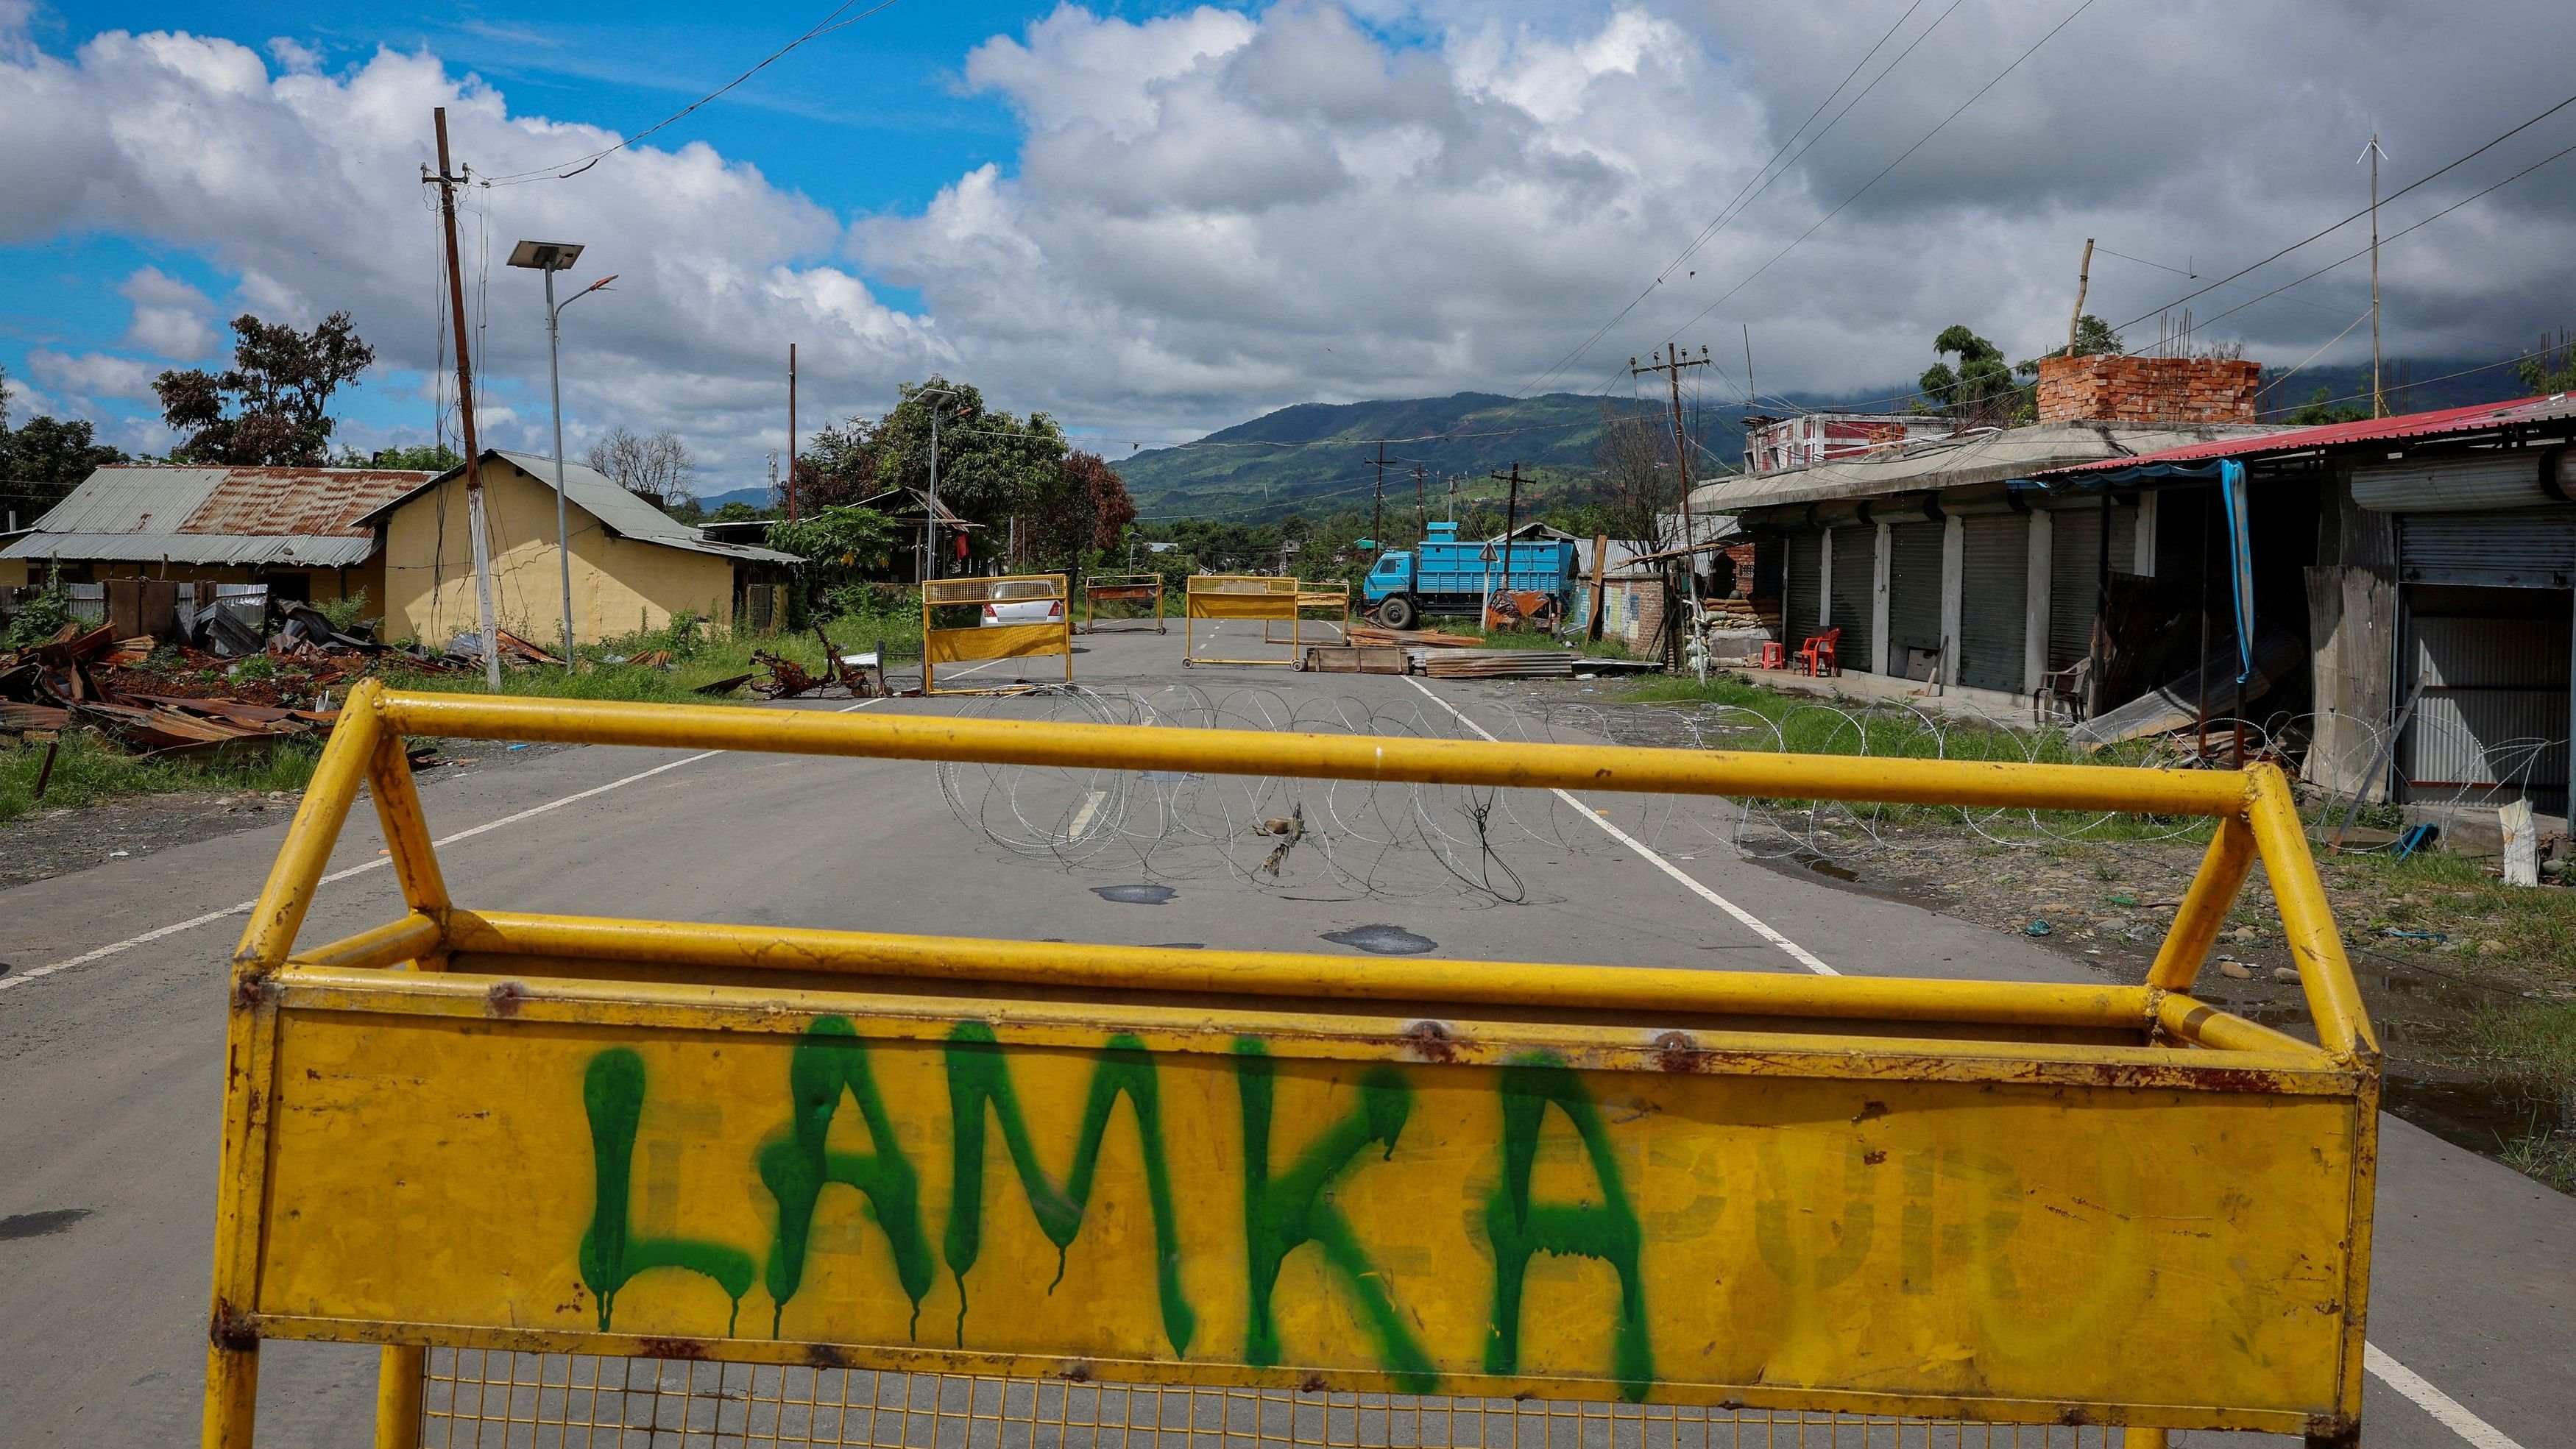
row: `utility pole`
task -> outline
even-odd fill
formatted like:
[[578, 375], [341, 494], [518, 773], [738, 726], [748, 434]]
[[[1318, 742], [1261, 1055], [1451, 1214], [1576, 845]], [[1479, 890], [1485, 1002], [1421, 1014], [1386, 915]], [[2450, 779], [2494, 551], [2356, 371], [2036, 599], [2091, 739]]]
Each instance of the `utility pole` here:
[[1373, 554], [1384, 552], [1383, 541], [1380, 531], [1382, 524], [1385, 446], [1383, 440], [1377, 445], [1376, 473], [1371, 536], [1371, 546]]
[[1425, 466], [1418, 460], [1415, 466], [1417, 493], [1417, 509], [1418, 517], [1417, 548], [1422, 540], [1427, 540], [1427, 503], [1425, 497]]
[[2094, 249], [2094, 239], [2087, 238], [2079, 268], [2079, 283], [2073, 314], [2070, 320], [2069, 340], [2066, 355], [2070, 360], [2077, 355], [2078, 337], [2084, 305], [2089, 287], [2089, 262]]
[[1755, 385], [1753, 356], [1749, 334], [1749, 322], [1743, 325], [1743, 334], [1747, 372], [1747, 403], [1759, 407], [1758, 391]]
[[2379, 225], [2377, 215], [2379, 200], [2378, 164], [2384, 154], [2375, 131], [2363, 157], [2369, 161], [2371, 169], [2371, 271], [2373, 367], [2373, 417], [2378, 418], [2387, 416], [2382, 380], [2381, 314], [2379, 275]]
[[1513, 533], [1516, 527], [1518, 490], [1521, 482], [1521, 464], [1515, 460], [1508, 476], [1500, 473], [1488, 474], [1493, 481], [1508, 481], [1506, 525], [1503, 535], [1502, 550], [1502, 590], [1508, 594], [1512, 588]]
[[467, 526], [477, 588], [481, 645], [488, 687], [497, 692], [501, 689], [501, 672], [497, 650], [497, 625], [485, 515], [485, 502], [479, 472], [479, 444], [473, 396], [459, 250], [455, 219], [454, 187], [460, 183], [451, 166], [445, 109], [433, 108], [438, 170], [433, 182], [438, 186], [450, 285], [450, 305], [455, 323], [455, 354], [465, 458], [464, 472], [467, 494]]
[[1642, 367], [1631, 357], [1632, 377], [1658, 371], [1667, 375], [1680, 491], [1679, 515], [1682, 551], [1677, 558], [1683, 583], [1678, 591], [1672, 581], [1673, 570], [1667, 569], [1665, 618], [1660, 629], [1667, 668], [1677, 667], [1681, 659], [1675, 609], [1680, 597], [1696, 598], [1695, 556], [1689, 551], [1696, 542], [1690, 511], [1691, 471], [1688, 463], [1687, 438], [1679, 396], [1679, 378], [1685, 368], [1711, 365], [1704, 345], [1698, 358], [1689, 358], [1676, 346], [1668, 345]]
[[797, 482], [795, 465], [797, 449], [797, 344], [791, 341], [788, 356], [788, 398], [789, 420], [787, 455], [787, 509], [789, 522], [798, 521]]

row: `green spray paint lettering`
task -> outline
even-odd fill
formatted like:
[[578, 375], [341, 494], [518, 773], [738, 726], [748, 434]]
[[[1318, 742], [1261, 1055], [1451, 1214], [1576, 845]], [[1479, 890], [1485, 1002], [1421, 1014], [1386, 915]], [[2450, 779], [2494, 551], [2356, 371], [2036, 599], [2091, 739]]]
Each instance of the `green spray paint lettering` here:
[[[766, 1285], [773, 1302], [773, 1338], [777, 1337], [786, 1302], [799, 1290], [817, 1201], [823, 1187], [838, 1182], [863, 1193], [893, 1252], [898, 1279], [912, 1303], [912, 1331], [917, 1338], [919, 1308], [935, 1271], [918, 1210], [918, 1173], [900, 1149], [893, 1124], [871, 1075], [866, 1047], [847, 1018], [818, 1017], [795, 1048], [789, 1068], [792, 1114], [789, 1128], [757, 1150], [757, 1171], [778, 1206], [778, 1225], [767, 1264]], [[856, 1102], [875, 1151], [866, 1155], [827, 1151], [826, 1134], [845, 1092]]]
[[1387, 1065], [1373, 1068], [1361, 1078], [1359, 1106], [1316, 1138], [1284, 1173], [1272, 1178], [1270, 1144], [1276, 1065], [1258, 1040], [1243, 1038], [1234, 1045], [1244, 1134], [1248, 1293], [1246, 1357], [1254, 1367], [1276, 1366], [1281, 1354], [1270, 1302], [1285, 1258], [1298, 1247], [1313, 1241], [1350, 1284], [1364, 1318], [1400, 1391], [1417, 1394], [1434, 1392], [1439, 1375], [1387, 1296], [1382, 1278], [1345, 1219], [1323, 1194], [1370, 1142], [1379, 1143], [1389, 1159], [1410, 1110], [1410, 1090], [1401, 1073]]
[[1002, 1050], [988, 1025], [968, 1021], [953, 1031], [945, 1056], [952, 1113], [954, 1193], [943, 1248], [959, 1293], [957, 1340], [963, 1348], [967, 1276], [979, 1255], [986, 1150], [985, 1123], [988, 1103], [1033, 1214], [1060, 1254], [1057, 1275], [1048, 1292], [1063, 1280], [1067, 1253], [1082, 1224], [1115, 1100], [1124, 1093], [1135, 1115], [1155, 1230], [1158, 1285], [1166, 1333], [1176, 1353], [1186, 1356], [1196, 1318], [1183, 1293], [1177, 1220], [1168, 1173], [1155, 1067], [1142, 1042], [1132, 1034], [1117, 1034], [1097, 1056], [1068, 1176], [1060, 1187], [1049, 1178], [1037, 1157]]
[[582, 1239], [579, 1257], [581, 1276], [596, 1299], [600, 1330], [610, 1330], [615, 1296], [636, 1274], [660, 1267], [696, 1272], [714, 1282], [733, 1299], [728, 1335], [755, 1274], [751, 1256], [739, 1249], [703, 1240], [641, 1236], [632, 1231], [630, 1212], [632, 1163], [646, 1089], [646, 1070], [641, 1056], [631, 1048], [606, 1049], [592, 1059], [585, 1074], [584, 1099], [594, 1151], [595, 1199], [593, 1218]]
[[[1495, 1259], [1494, 1314], [1485, 1357], [1485, 1372], [1503, 1377], [1516, 1374], [1523, 1288], [1529, 1259], [1538, 1252], [1589, 1257], [1610, 1264], [1620, 1277], [1621, 1289], [1613, 1367], [1626, 1399], [1642, 1402], [1655, 1376], [1643, 1297], [1640, 1223], [1626, 1196], [1603, 1120], [1577, 1073], [1552, 1056], [1535, 1053], [1506, 1066], [1501, 1073], [1503, 1177], [1487, 1204], [1486, 1225]], [[1603, 1197], [1594, 1205], [1539, 1204], [1531, 1202], [1531, 1183], [1546, 1110], [1553, 1103], [1580, 1137]]]

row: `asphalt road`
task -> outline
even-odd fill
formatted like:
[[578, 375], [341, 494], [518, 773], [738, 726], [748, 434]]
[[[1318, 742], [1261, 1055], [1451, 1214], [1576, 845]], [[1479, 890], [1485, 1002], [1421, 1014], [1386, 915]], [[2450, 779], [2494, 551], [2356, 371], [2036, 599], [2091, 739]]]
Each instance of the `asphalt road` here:
[[[1433, 940], [1438, 955], [1773, 971], [2081, 981], [2081, 960], [1890, 899], [1739, 859], [1713, 835], [1633, 801], [1496, 801], [1483, 850], [1466, 828], [1414, 817], [1386, 792], [1342, 789], [1296, 797], [1363, 842], [1327, 859], [1303, 843], [1282, 868], [1295, 889], [1244, 880], [1261, 855], [1171, 830], [1147, 863], [1119, 845], [1072, 862], [1009, 848], [1014, 835], [1044, 841], [1088, 806], [1131, 811], [1124, 841], [1172, 797], [1146, 788], [1093, 792], [1086, 780], [921, 765], [592, 747], [425, 786], [424, 803], [440, 836], [486, 827], [441, 851], [454, 895], [478, 907], [1086, 941], [1340, 950], [1332, 934], [1390, 925]], [[214, 1199], [225, 961], [284, 829], [284, 822], [0, 891], [0, 1154], [0, 1299], [0, 1443], [168, 1444], [193, 1438], [200, 1402]], [[2543, 1449], [2576, 1417], [2576, 1203], [2390, 1117], [2383, 1135], [2365, 1444], [2393, 1449]], [[1077, 675], [1122, 709], [1250, 722], [1513, 736], [1507, 685], [1223, 667], [1181, 669], [1175, 633], [1086, 638]], [[369, 1435], [374, 1363], [370, 1352], [278, 1342], [262, 1352], [262, 1445], [362, 1445]], [[324, 940], [392, 918], [399, 901], [368, 811], [353, 817], [305, 940]], [[1200, 794], [1197, 815], [1258, 818], [1288, 796]], [[1065, 713], [1070, 705], [907, 700], [868, 708]], [[1094, 888], [1149, 878], [1178, 884], [1161, 905], [1120, 904]], [[952, 794], [994, 834], [959, 823]], [[2261, 1441], [2186, 1435], [2196, 1445]]]

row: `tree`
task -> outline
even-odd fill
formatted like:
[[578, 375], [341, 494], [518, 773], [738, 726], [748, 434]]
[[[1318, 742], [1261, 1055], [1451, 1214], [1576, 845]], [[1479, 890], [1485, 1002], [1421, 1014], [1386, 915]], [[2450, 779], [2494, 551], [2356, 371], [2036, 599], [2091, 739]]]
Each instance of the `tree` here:
[[173, 462], [225, 465], [318, 465], [325, 461], [334, 421], [326, 413], [330, 398], [341, 385], [355, 383], [375, 359], [374, 350], [355, 334], [348, 313], [336, 311], [308, 334], [286, 324], [268, 324], [246, 313], [231, 323], [236, 337], [234, 365], [217, 375], [199, 369], [163, 371], [154, 384], [168, 426], [189, 437], [169, 454]]
[[8, 393], [5, 369], [0, 369], [0, 507], [29, 521], [40, 516], [99, 467], [129, 461], [123, 451], [96, 442], [92, 422], [37, 414], [15, 429], [9, 426]]
[[1635, 410], [1605, 406], [1595, 453], [1593, 488], [1600, 530], [1642, 554], [1659, 549], [1666, 515], [1678, 509], [1678, 492], [1669, 469], [1673, 466], [1671, 432], [1660, 420]]
[[2576, 391], [2576, 345], [2562, 332], [2555, 345], [2545, 335], [2535, 354], [2516, 363], [2514, 374], [2529, 394], [2542, 395]]
[[766, 546], [803, 557], [816, 565], [824, 582], [838, 581], [860, 571], [884, 565], [897, 539], [894, 521], [876, 510], [850, 504], [825, 507], [791, 522], [777, 522], [768, 531]]
[[1025, 420], [986, 407], [979, 389], [935, 375], [923, 383], [903, 385], [900, 402], [873, 427], [869, 439], [878, 487], [929, 487], [932, 454], [932, 407], [938, 406], [937, 475], [939, 499], [945, 507], [997, 533], [1010, 514], [1046, 493], [1059, 481], [1067, 445], [1054, 420], [1033, 411]]
[[2000, 349], [1965, 326], [1954, 324], [1939, 334], [1934, 343], [1936, 356], [1959, 358], [1955, 371], [1948, 363], [1937, 361], [1919, 377], [1918, 385], [1930, 411], [1977, 425], [2005, 425], [2019, 412], [2020, 390]]
[[443, 444], [378, 449], [372, 454], [367, 465], [374, 468], [442, 472], [462, 465], [462, 454]]
[[[2073, 355], [2079, 357], [2122, 354], [2123, 348], [2121, 335], [2101, 318], [2092, 314], [2083, 314], [2078, 320]], [[2015, 366], [2015, 374], [2022, 379], [2036, 379], [2041, 361], [2062, 358], [2070, 355], [2067, 348], [2061, 347], [2043, 354], [2040, 358], [2022, 361]]]
[[587, 454], [588, 465], [624, 489], [662, 508], [694, 500], [695, 460], [682, 440], [667, 428], [642, 437], [620, 424], [592, 445]]
[[1077, 450], [1064, 455], [1056, 478], [1023, 505], [1025, 555], [1037, 566], [1071, 568], [1088, 562], [1093, 556], [1119, 547], [1127, 526], [1135, 519], [1135, 508], [1119, 475], [1097, 454]]
[[2289, 411], [2282, 420], [2289, 425], [2303, 427], [2369, 419], [2372, 415], [2368, 409], [2355, 406], [2336, 406], [2330, 403], [2330, 388], [2318, 386], [2308, 402]]

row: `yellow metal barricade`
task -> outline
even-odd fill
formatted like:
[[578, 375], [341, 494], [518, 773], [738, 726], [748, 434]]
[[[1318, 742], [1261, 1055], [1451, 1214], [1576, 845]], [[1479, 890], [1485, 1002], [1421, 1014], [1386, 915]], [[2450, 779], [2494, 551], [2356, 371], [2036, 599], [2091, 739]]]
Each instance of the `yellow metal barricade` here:
[[[1072, 631], [1066, 575], [1049, 574], [933, 580], [925, 583], [922, 594], [924, 654], [923, 687], [924, 694], [993, 693], [1010, 686], [940, 687], [935, 680], [938, 665], [1030, 657], [1064, 656], [1064, 682], [1072, 681]], [[958, 611], [971, 607], [978, 612], [977, 623], [944, 627], [936, 622], [940, 610]]]
[[1164, 580], [1158, 573], [1086, 575], [1084, 580], [1085, 612], [1083, 631], [1089, 633], [1103, 632], [1096, 612], [1101, 603], [1130, 603], [1144, 605], [1150, 609], [1153, 632], [1166, 634], [1163, 611]]
[[[1304, 585], [1293, 577], [1261, 576], [1192, 575], [1188, 578], [1185, 595], [1185, 664], [1294, 665], [1298, 652], [1298, 624]], [[1270, 638], [1270, 625], [1281, 620], [1292, 624], [1288, 655], [1277, 658], [1251, 658], [1198, 655], [1195, 642], [1196, 624], [1204, 620], [1220, 628], [1222, 621], [1260, 621], [1265, 642], [1278, 642]]]
[[1264, 624], [1264, 643], [1299, 643], [1295, 635], [1303, 622], [1330, 623], [1335, 629], [1334, 643], [1346, 643], [1351, 620], [1351, 586], [1346, 582], [1302, 581], [1299, 588], [1291, 638], [1285, 641], [1276, 638], [1270, 621]]
[[[965, 1420], [959, 1444], [1055, 1449], [1070, 1429], [1350, 1444], [1358, 1414], [1411, 1426], [1374, 1444], [1480, 1443], [1560, 1419], [1703, 1449], [1749, 1415], [1822, 1428], [1811, 1444], [2077, 1443], [2036, 1426], [2128, 1425], [2127, 1449], [2161, 1443], [2163, 1428], [2260, 1429], [2346, 1445], [2358, 1431], [2380, 1060], [2283, 776], [1433, 740], [588, 703], [394, 692], [366, 681], [348, 699], [234, 959], [204, 1443], [248, 1446], [266, 1338], [385, 1344], [377, 1443], [412, 1446], [424, 1422], [634, 1426], [631, 1412], [758, 1413], [800, 1415], [805, 1442], [912, 1444], [918, 1417]], [[2133, 987], [1767, 974], [1027, 942], [480, 912], [449, 900], [402, 751], [410, 735], [1435, 784], [2205, 815], [2219, 824], [2147, 984]], [[2196, 1002], [2188, 991], [2249, 870], [2267, 870], [2319, 1045]], [[345, 941], [298, 950], [297, 932], [360, 787], [371, 790], [408, 912]], [[1930, 1438], [1928, 1420], [2031, 1427], [2034, 1438]], [[877, 1438], [888, 1392], [913, 1416]]]

